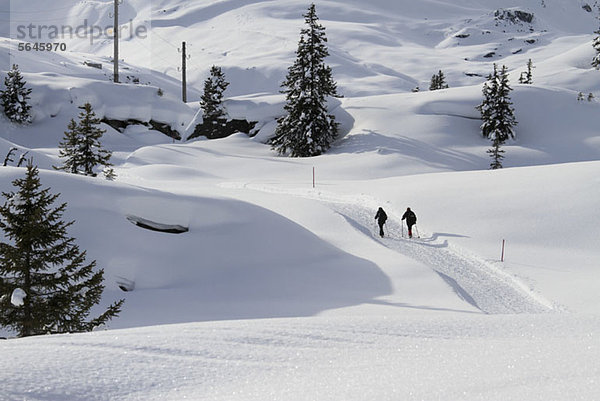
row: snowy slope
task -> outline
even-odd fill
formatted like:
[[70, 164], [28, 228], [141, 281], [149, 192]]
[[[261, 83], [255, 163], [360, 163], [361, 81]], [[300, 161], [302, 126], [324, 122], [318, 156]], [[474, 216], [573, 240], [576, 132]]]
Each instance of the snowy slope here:
[[[597, 100], [577, 102], [578, 92], [600, 94], [600, 74], [591, 67], [593, 31], [597, 29], [597, 3], [590, 1], [528, 0], [316, 1], [317, 10], [328, 36], [331, 64], [343, 98], [329, 101], [341, 125], [342, 135], [326, 155], [305, 159], [278, 158], [265, 144], [284, 105], [279, 86], [292, 60], [307, 3], [299, 1], [235, 0], [131, 0], [121, 5], [121, 22], [148, 30], [144, 35], [126, 37], [121, 41], [122, 84], [112, 84], [111, 39], [63, 38], [67, 52], [18, 52], [20, 25], [105, 26], [111, 22], [112, 1], [64, 1], [59, 4], [32, 0], [0, 2], [1, 15], [10, 31], [0, 42], [1, 73], [17, 62], [33, 92], [34, 124], [21, 128], [0, 117], [0, 155], [17, 146], [17, 158], [27, 150], [41, 169], [41, 182], [68, 203], [66, 218], [76, 220], [70, 233], [106, 273], [105, 305], [126, 297], [122, 314], [104, 332], [0, 341], [0, 400], [124, 399], [305, 400], [500, 400], [597, 399], [598, 368], [600, 223], [600, 142]], [[100, 118], [163, 122], [184, 136], [193, 130], [203, 81], [211, 65], [221, 65], [231, 85], [226, 93], [230, 116], [258, 121], [260, 132], [253, 139], [241, 133], [221, 140], [176, 141], [141, 124], [120, 132], [105, 124], [104, 145], [113, 151], [117, 182], [56, 172], [58, 140], [83, 103], [90, 101]], [[488, 142], [480, 137], [477, 105], [481, 100], [481, 85], [495, 62], [509, 67], [517, 120], [517, 139], [506, 144], [505, 170], [489, 172]], [[188, 43], [188, 104], [180, 102], [179, 48], [184, 40]], [[404, 239], [400, 218], [407, 205], [417, 211], [420, 239]], [[156, 224], [187, 227], [186, 233], [172, 234], [146, 230], [127, 220], [133, 216]], [[8, 192], [23, 168], [0, 168], [0, 189]], [[383, 240], [377, 236], [373, 216], [382, 205], [390, 217]], [[451, 89], [428, 92], [429, 78], [442, 68]], [[530, 57], [535, 65], [533, 86], [516, 84]], [[502, 239], [506, 240], [505, 262], [499, 262]], [[135, 288], [125, 294], [118, 287], [124, 283]], [[524, 19], [510, 20], [517, 10]]]
[[[151, 327], [77, 335], [65, 335], [1, 342], [3, 382], [3, 399], [52, 400], [234, 400], [238, 401], [295, 400], [458, 400], [498, 401], [509, 400], [544, 401], [550, 399], [586, 401], [599, 398], [597, 335], [600, 325], [597, 316], [522, 316], [496, 317], [434, 316], [404, 317], [400, 319], [362, 316], [335, 318], [314, 317], [310, 318], [251, 320]], [[40, 364], [39, 355], [44, 355], [48, 358]]]

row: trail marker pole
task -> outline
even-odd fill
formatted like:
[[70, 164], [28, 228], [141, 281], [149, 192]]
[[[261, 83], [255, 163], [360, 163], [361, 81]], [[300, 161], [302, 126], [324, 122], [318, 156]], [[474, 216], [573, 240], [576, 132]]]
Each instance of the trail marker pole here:
[[313, 165], [312, 172], [313, 181], [312, 183], [312, 187], [315, 188], [315, 168]]
[[501, 262], [504, 262], [505, 245], [505, 241], [503, 238], [502, 243], [502, 247], [501, 258]]

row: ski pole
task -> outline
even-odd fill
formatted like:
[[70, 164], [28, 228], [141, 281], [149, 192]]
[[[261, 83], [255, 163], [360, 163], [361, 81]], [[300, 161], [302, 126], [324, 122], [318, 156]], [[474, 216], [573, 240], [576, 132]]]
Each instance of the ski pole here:
[[420, 234], [416, 224], [414, 225], [417, 236], [417, 238], [420, 238]]
[[402, 234], [402, 238], [404, 238], [404, 223], [402, 219], [401, 221]]

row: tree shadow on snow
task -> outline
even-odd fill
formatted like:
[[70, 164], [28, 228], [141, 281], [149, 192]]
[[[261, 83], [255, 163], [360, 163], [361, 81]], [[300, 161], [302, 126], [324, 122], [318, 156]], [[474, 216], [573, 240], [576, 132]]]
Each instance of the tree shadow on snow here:
[[488, 164], [488, 160], [484, 157], [477, 156], [469, 153], [432, 145], [426, 142], [417, 140], [404, 136], [389, 136], [381, 134], [371, 130], [365, 130], [363, 132], [345, 136], [337, 142], [335, 148], [329, 152], [339, 154], [376, 152], [382, 155], [388, 155], [395, 154], [404, 156], [411, 159], [419, 160], [432, 167], [453, 170], [467, 170], [480, 169]]

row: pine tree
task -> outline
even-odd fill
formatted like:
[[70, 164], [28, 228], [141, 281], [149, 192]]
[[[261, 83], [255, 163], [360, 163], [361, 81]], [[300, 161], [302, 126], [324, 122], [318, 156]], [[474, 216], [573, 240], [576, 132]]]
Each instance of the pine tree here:
[[85, 103], [83, 110], [79, 115], [79, 124], [72, 119], [68, 125], [68, 129], [64, 134], [63, 141], [59, 145], [59, 156], [64, 160], [62, 166], [53, 168], [60, 170], [64, 170], [74, 174], [81, 174], [89, 176], [96, 176], [97, 174], [94, 170], [98, 165], [107, 167], [112, 165], [109, 161], [112, 153], [101, 146], [100, 139], [105, 131], [97, 127], [102, 122], [95, 114], [90, 103]]
[[514, 114], [514, 111], [510, 97], [510, 93], [512, 89], [509, 85], [507, 66], [503, 66], [498, 78], [499, 79], [495, 98], [494, 111], [493, 117], [496, 121], [495, 129], [490, 134], [490, 139], [495, 140], [497, 137], [501, 144], [502, 144], [509, 139], [514, 139], [515, 135], [513, 127], [517, 124]]
[[430, 91], [437, 90], [438, 88], [438, 78], [437, 74], [433, 74], [435, 75], [432, 75], [429, 88]]
[[106, 180], [110, 181], [114, 181], [115, 180], [117, 176], [112, 167], [108, 167], [108, 166], [103, 169], [103, 174]]
[[337, 92], [337, 86], [332, 77], [332, 69], [323, 62], [329, 53], [325, 43], [327, 39], [325, 35], [325, 28], [319, 24], [314, 3], [304, 16], [307, 27], [302, 29], [294, 63], [290, 66], [285, 80], [281, 86], [285, 88], [282, 92], [286, 94], [286, 104], [284, 108], [287, 114], [279, 119], [274, 137], [270, 141], [272, 148], [282, 155], [287, 154], [291, 157], [307, 157], [319, 155], [328, 150], [337, 136], [338, 126], [333, 115], [327, 113], [327, 96], [339, 96]]
[[220, 67], [212, 66], [210, 73], [210, 77], [205, 80], [204, 87], [204, 92], [201, 98], [200, 104], [203, 111], [203, 133], [207, 138], [212, 139], [222, 137], [227, 125], [227, 112], [223, 102], [224, 92], [229, 85]]
[[54, 169], [67, 171], [73, 174], [78, 174], [80, 165], [82, 165], [81, 155], [78, 153], [79, 145], [78, 147], [80, 132], [77, 124], [72, 118], [68, 126], [68, 130], [64, 132], [63, 141], [59, 143], [59, 157], [63, 159], [63, 165], [59, 167], [53, 165]]
[[508, 79], [508, 72], [505, 65], [499, 74], [496, 65], [494, 65], [494, 73], [488, 76], [488, 80], [484, 85], [483, 89], [484, 101], [476, 108], [481, 112], [482, 123], [481, 128], [483, 136], [492, 140], [494, 147], [487, 152], [493, 157], [491, 168], [496, 169], [502, 167], [501, 163], [503, 150], [499, 148], [510, 138], [514, 139], [515, 135], [513, 127], [517, 124], [509, 95], [511, 90]]
[[[0, 227], [4, 234], [0, 246], [0, 325], [16, 331], [21, 337], [42, 334], [90, 331], [118, 315], [124, 300], [113, 303], [106, 311], [96, 318], [86, 321], [93, 306], [99, 303], [103, 290], [103, 269], [95, 270], [96, 262], [85, 263], [86, 251], [81, 252], [73, 239], [67, 235], [67, 228], [74, 223], [60, 220], [66, 208], [66, 202], [57, 207], [53, 206], [59, 195], [50, 194], [50, 188], [42, 189], [37, 167], [28, 162], [25, 178], [17, 179], [12, 182], [17, 191], [2, 194], [6, 201], [0, 208]], [[20, 294], [25, 297], [15, 302], [15, 294]]]
[[595, 49], [596, 53], [592, 60], [592, 61], [591, 65], [597, 69], [600, 69], [600, 29], [594, 32], [594, 33], [598, 35], [593, 39], [592, 46]]
[[524, 84], [531, 84], [533, 83], [532, 76], [532, 69], [536, 67], [534, 67], [531, 59], [529, 59], [527, 65], [527, 71], [521, 73], [519, 80], [519, 83]]
[[431, 79], [430, 88], [428, 88], [432, 91], [434, 90], [445, 89], [449, 88], [449, 86], [445, 81], [445, 77], [442, 71], [440, 69], [438, 73], [439, 74], [434, 74]]
[[490, 156], [492, 159], [492, 161], [490, 165], [490, 169], [501, 169], [502, 167], [502, 161], [504, 152], [505, 151], [499, 148], [503, 144], [497, 139], [496, 138], [493, 142], [492, 148], [487, 151], [487, 152]]
[[494, 69], [492, 74], [488, 75], [487, 80], [483, 86], [483, 101], [477, 108], [481, 114], [482, 123], [481, 127], [483, 138], [489, 138], [491, 133], [495, 128], [495, 121], [493, 118], [494, 104], [498, 83], [498, 73], [496, 64], [494, 64]]
[[5, 90], [0, 91], [0, 99], [5, 115], [12, 121], [20, 124], [31, 123], [31, 118], [30, 111], [31, 107], [28, 103], [32, 89], [24, 87], [26, 83], [21, 75], [17, 65], [13, 63], [12, 70], [8, 72], [7, 76], [4, 81], [5, 86]]

